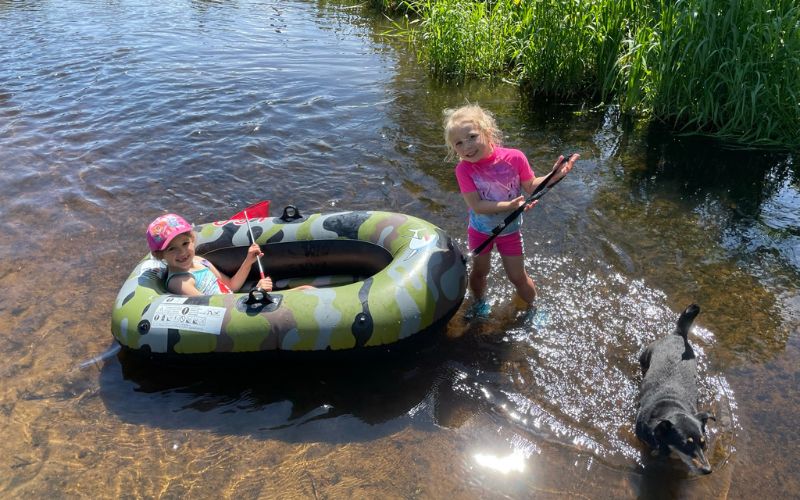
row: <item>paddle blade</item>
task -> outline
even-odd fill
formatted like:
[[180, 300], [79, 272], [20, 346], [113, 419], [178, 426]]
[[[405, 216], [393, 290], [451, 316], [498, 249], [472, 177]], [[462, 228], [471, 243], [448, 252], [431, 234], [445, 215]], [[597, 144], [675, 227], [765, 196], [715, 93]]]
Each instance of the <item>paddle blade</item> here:
[[245, 211], [249, 218], [262, 218], [269, 217], [269, 212], [270, 200], [263, 200], [252, 205], [235, 214], [228, 220], [245, 220]]

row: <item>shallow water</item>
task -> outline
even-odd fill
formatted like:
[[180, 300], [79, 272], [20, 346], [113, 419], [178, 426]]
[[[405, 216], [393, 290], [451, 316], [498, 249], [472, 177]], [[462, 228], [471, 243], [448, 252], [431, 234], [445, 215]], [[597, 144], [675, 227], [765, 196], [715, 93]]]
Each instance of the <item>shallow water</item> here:
[[[798, 490], [798, 360], [800, 356], [800, 190], [796, 157], [783, 153], [730, 151], [708, 140], [683, 139], [618, 118], [613, 109], [585, 110], [573, 104], [524, 103], [513, 86], [449, 86], [430, 82], [406, 46], [380, 35], [387, 23], [363, 16], [360, 9], [327, 2], [183, 1], [75, 1], [63, 3], [0, 1], [0, 251], [2, 387], [0, 394], [0, 490], [4, 497], [81, 496], [530, 498], [535, 497], [713, 497], [794, 496]], [[577, 169], [525, 217], [527, 263], [539, 286], [546, 322], [527, 327], [514, 316], [510, 286], [499, 270], [492, 275], [493, 321], [467, 323], [459, 312], [432, 349], [374, 364], [198, 368], [154, 367], [113, 351], [109, 314], [118, 288], [145, 250], [142, 234], [148, 221], [168, 209], [197, 222], [221, 219], [262, 198], [278, 207], [294, 203], [305, 213], [355, 209], [386, 209], [421, 216], [441, 226], [464, 245], [464, 207], [441, 142], [440, 112], [469, 100], [494, 110], [511, 146], [524, 149], [537, 173], [547, 171], [560, 152], [581, 151]], [[710, 426], [712, 476], [690, 477], [677, 462], [652, 460], [632, 434], [640, 378], [636, 358], [643, 344], [671, 330], [680, 311], [693, 301], [703, 308], [691, 338], [699, 357], [701, 406], [717, 414]]]

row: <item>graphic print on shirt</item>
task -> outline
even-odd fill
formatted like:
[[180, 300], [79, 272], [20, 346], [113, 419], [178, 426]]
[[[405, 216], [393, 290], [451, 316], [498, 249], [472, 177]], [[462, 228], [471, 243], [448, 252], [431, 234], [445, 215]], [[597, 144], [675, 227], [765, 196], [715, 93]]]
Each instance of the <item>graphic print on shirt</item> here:
[[498, 162], [480, 171], [475, 172], [473, 179], [481, 199], [496, 201], [506, 201], [511, 200], [519, 196], [520, 190], [520, 183], [516, 168], [509, 164], [504, 162]]

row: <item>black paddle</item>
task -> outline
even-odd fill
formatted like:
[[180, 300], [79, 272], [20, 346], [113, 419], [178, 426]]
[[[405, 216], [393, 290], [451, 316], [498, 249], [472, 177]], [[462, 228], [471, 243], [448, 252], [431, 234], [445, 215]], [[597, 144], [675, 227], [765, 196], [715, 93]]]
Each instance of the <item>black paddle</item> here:
[[521, 206], [516, 209], [506, 217], [502, 222], [492, 229], [490, 237], [473, 250], [469, 255], [471, 259], [478, 255], [512, 222], [522, 213], [529, 204], [540, 198], [565, 177], [562, 177], [550, 184], [550, 180], [569, 160], [574, 153], [570, 153], [569, 155], [565, 155], [559, 163], [547, 174], [543, 180], [534, 190]]

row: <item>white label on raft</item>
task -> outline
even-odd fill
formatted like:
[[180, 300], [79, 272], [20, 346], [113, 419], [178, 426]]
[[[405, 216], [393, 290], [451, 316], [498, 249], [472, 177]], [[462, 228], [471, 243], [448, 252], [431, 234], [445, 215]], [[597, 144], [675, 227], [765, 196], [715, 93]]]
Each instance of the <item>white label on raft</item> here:
[[220, 334], [226, 309], [222, 307], [178, 304], [174, 303], [170, 304], [163, 303], [155, 309], [151, 326], [155, 328], [170, 328], [196, 331], [218, 335]]

